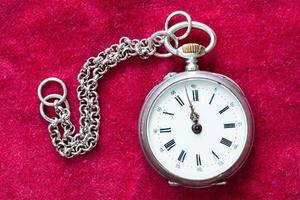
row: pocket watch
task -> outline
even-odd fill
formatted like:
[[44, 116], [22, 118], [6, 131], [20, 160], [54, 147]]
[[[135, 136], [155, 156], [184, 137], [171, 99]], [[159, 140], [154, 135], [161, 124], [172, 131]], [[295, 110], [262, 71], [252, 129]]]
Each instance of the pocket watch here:
[[[99, 138], [100, 116], [100, 110], [97, 87], [99, 81], [109, 69], [114, 67], [120, 62], [134, 56], [139, 56], [144, 59], [154, 55], [160, 57], [167, 57], [176, 55], [186, 59], [185, 71], [181, 73], [169, 73], [160, 84], [154, 87], [148, 95], [142, 108], [139, 120], [139, 137], [142, 148], [149, 162], [160, 174], [168, 179], [171, 185], [180, 185], [188, 187], [205, 187], [222, 184], [241, 167], [249, 154], [253, 142], [254, 128], [254, 123], [250, 107], [243, 92], [234, 81], [223, 75], [199, 70], [197, 59], [214, 49], [216, 38], [214, 31], [206, 25], [196, 21], [192, 21], [190, 16], [184, 11], [175, 11], [168, 16], [165, 25], [165, 30], [156, 32], [147, 38], [139, 40], [122, 37], [119, 42], [100, 52], [97, 56], [89, 58], [83, 66], [77, 78], [79, 83], [77, 90], [77, 95], [79, 103], [80, 121], [80, 131], [75, 134], [75, 127], [70, 119], [70, 107], [67, 100], [67, 88], [63, 81], [55, 77], [51, 77], [42, 81], [38, 88], [38, 96], [40, 100], [40, 114], [49, 123], [48, 130], [51, 141], [56, 150], [62, 157], [69, 158], [87, 153], [96, 146]], [[207, 47], [194, 43], [188, 43], [179, 47], [179, 41], [187, 37], [192, 28], [200, 29], [208, 34], [211, 40]], [[64, 94], [42, 95], [42, 89], [48, 82], [55, 82], [61, 85]], [[177, 15], [183, 15], [187, 20], [169, 27], [170, 19]], [[54, 108], [56, 116], [52, 117], [48, 116], [45, 111], [45, 106]], [[164, 44], [169, 53], [158, 53], [157, 48]], [[175, 32], [186, 28], [185, 34], [176, 37]], [[174, 41], [175, 46], [171, 46], [171, 40]]]
[[[162, 82], [153, 88], [146, 98], [140, 114], [139, 123], [139, 137], [142, 148], [147, 159], [157, 172], [169, 180], [169, 184], [174, 185], [180, 185], [190, 187], [205, 187], [216, 185], [225, 184], [227, 179], [237, 171], [245, 161], [249, 154], [253, 141], [253, 137], [254, 131], [253, 127], [254, 123], [251, 110], [244, 94], [239, 86], [232, 80], [224, 75], [200, 70], [197, 64], [197, 59], [209, 51], [215, 46], [216, 38], [215, 34], [211, 28], [199, 22], [192, 22], [192, 27], [200, 29], [208, 33], [210, 37], [210, 44], [206, 47], [193, 43], [189, 43], [177, 48], [172, 47], [167, 37], [165, 44], [166, 48], [173, 54], [185, 58], [187, 63], [184, 72], [178, 73], [172, 72], [165, 76]], [[187, 26], [187, 23], [180, 23], [171, 27], [169, 31], [173, 33]]]

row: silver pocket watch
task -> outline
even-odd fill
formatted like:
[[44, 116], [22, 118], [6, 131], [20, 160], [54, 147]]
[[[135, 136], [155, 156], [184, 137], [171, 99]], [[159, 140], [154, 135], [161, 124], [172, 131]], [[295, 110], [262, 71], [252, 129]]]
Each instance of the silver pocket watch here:
[[[147, 97], [144, 104], [140, 115], [139, 124], [139, 130], [140, 142], [147, 158], [151, 165], [162, 175], [168, 179], [171, 185], [181, 185], [191, 187], [205, 187], [218, 184], [225, 184], [227, 178], [234, 174], [242, 165], [248, 156], [253, 142], [254, 124], [250, 107], [243, 92], [237, 84], [229, 78], [223, 75], [205, 71], [200, 71], [197, 64], [197, 59], [210, 51], [214, 46], [216, 41], [216, 37], [212, 29], [202, 23], [196, 22], [192, 22], [192, 27], [200, 29], [206, 32], [210, 37], [210, 44], [206, 47], [192, 43], [186, 44], [176, 49], [171, 46], [169, 38], [166, 39], [165, 46], [172, 54], [185, 58], [186, 62], [185, 72], [177, 73], [169, 73], [160, 84], [154, 87]], [[173, 33], [188, 26], [188, 23], [184, 22], [175, 25], [168, 30]]]
[[[254, 137], [254, 122], [250, 107], [242, 90], [234, 81], [223, 75], [199, 70], [197, 59], [214, 49], [216, 38], [214, 31], [206, 25], [192, 20], [188, 14], [182, 11], [175, 11], [167, 18], [164, 30], [155, 33], [146, 39], [139, 40], [126, 38], [121, 38], [120, 42], [101, 52], [98, 56], [89, 58], [78, 75], [79, 85], [77, 89], [80, 106], [80, 132], [75, 135], [75, 129], [70, 120], [69, 104], [66, 99], [67, 91], [65, 84], [59, 79], [53, 77], [43, 80], [38, 89], [38, 95], [41, 101], [40, 110], [42, 117], [50, 123], [48, 129], [52, 143], [61, 156], [71, 158], [77, 155], [86, 153], [96, 145], [99, 137], [100, 115], [100, 110], [97, 91], [98, 81], [110, 68], [114, 67], [121, 61], [137, 55], [145, 59], [153, 55], [161, 57], [168, 57], [175, 54], [186, 59], [185, 71], [180, 73], [170, 73], [165, 76], [162, 82], [153, 88], [146, 98], [140, 114], [139, 123], [139, 137], [142, 148], [147, 159], [154, 169], [168, 180], [171, 185], [180, 185], [188, 187], [205, 187], [222, 184], [242, 166], [250, 152]], [[188, 36], [192, 28], [200, 29], [208, 34], [211, 40], [207, 47], [194, 43], [188, 43], [178, 47], [180, 41]], [[63, 88], [63, 95], [51, 94], [45, 97], [42, 96], [42, 87], [50, 81], [58, 82]], [[175, 15], [183, 15], [187, 20], [169, 27], [169, 22]], [[55, 108], [56, 117], [48, 117], [43, 110], [46, 105]], [[169, 53], [165, 54], [158, 53], [157, 48], [164, 44]], [[175, 36], [175, 32], [186, 28], [186, 33], [179, 37]], [[175, 48], [171, 44], [171, 40], [175, 42]], [[65, 131], [61, 136], [60, 130]]]

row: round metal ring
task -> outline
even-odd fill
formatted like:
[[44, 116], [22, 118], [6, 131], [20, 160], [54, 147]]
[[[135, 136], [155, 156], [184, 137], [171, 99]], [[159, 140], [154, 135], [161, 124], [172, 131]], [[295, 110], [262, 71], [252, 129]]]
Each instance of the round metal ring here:
[[[192, 27], [195, 28], [202, 30], [208, 34], [210, 38], [210, 42], [208, 46], [206, 47], [205, 48], [205, 53], [207, 53], [211, 51], [214, 47], [216, 43], [216, 36], [214, 31], [208, 26], [202, 23], [198, 22], [192, 21]], [[168, 37], [166, 37], [165, 42], [165, 46], [168, 51], [175, 55], [178, 55], [177, 46], [175, 49], [170, 43], [170, 38]], [[169, 31], [173, 33], [188, 26], [188, 23], [186, 22], [183, 22], [176, 24], [169, 28]]]
[[[149, 42], [150, 45], [154, 39], [154, 38], [160, 35], [162, 35], [166, 37], [166, 38], [170, 38], [175, 42], [175, 46], [177, 49], [179, 44], [178, 40], [174, 34], [170, 32], [166, 31], [159, 31], [155, 32], [155, 33], [151, 35]], [[172, 56], [173, 54], [169, 52], [170, 53], [163, 53], [155, 52], [154, 55], [158, 57], [165, 58]]]
[[[54, 119], [47, 116], [44, 111], [44, 107], [46, 104], [45, 105], [42, 101], [40, 104], [40, 111], [41, 115], [44, 119], [50, 123], [51, 123], [55, 120]], [[44, 99], [45, 101], [51, 99], [55, 98], [56, 99], [61, 99], [64, 97], [58, 94], [51, 94], [47, 96]], [[69, 104], [67, 100], [64, 100], [63, 102], [68, 110], [69, 110]]]
[[[48, 106], [52, 106], [53, 108], [54, 104], [54, 101], [53, 103], [49, 102], [48, 102], [46, 98], [43, 98], [42, 93], [42, 89], [45, 84], [52, 81], [52, 82], [56, 82], [60, 84], [62, 86], [63, 90], [63, 94], [60, 99], [59, 99], [57, 103], [58, 105], [65, 101], [67, 94], [67, 90], [66, 86], [63, 81], [59, 79], [54, 77], [51, 77], [46, 79], [41, 82], [38, 88], [38, 96], [41, 102], [46, 105]], [[49, 96], [48, 94], [47, 98]]]
[[168, 31], [170, 30], [169, 25], [171, 18], [177, 15], [183, 15], [187, 20], [187, 24], [188, 24], [186, 32], [182, 35], [177, 37], [178, 36], [174, 36], [179, 40], [181, 40], [187, 37], [189, 34], [191, 30], [192, 26], [192, 22], [191, 18], [189, 14], [183, 11], [176, 11], [172, 13], [167, 17], [165, 24], [165, 30]]

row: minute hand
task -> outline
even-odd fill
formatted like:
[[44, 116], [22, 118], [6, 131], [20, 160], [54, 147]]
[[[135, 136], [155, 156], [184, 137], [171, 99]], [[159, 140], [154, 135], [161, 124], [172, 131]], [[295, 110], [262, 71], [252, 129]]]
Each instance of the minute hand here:
[[199, 118], [199, 114], [195, 112], [194, 108], [189, 97], [186, 86], [185, 85], [185, 90], [186, 94], [189, 104], [189, 106], [191, 110], [190, 118], [194, 123], [198, 123]]

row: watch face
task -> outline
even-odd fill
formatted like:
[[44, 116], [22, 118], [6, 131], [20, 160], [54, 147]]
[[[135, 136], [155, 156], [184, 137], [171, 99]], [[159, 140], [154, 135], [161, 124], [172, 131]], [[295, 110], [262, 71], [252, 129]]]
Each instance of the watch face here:
[[240, 101], [234, 93], [224, 85], [216, 81], [210, 79], [193, 77], [178, 81], [171, 84], [163, 90], [156, 96], [150, 107], [146, 119], [146, 138], [151, 154], [157, 162], [166, 172], [183, 179], [195, 181], [211, 179], [225, 172], [233, 166], [240, 158], [247, 143], [248, 133], [248, 125], [246, 113]]

